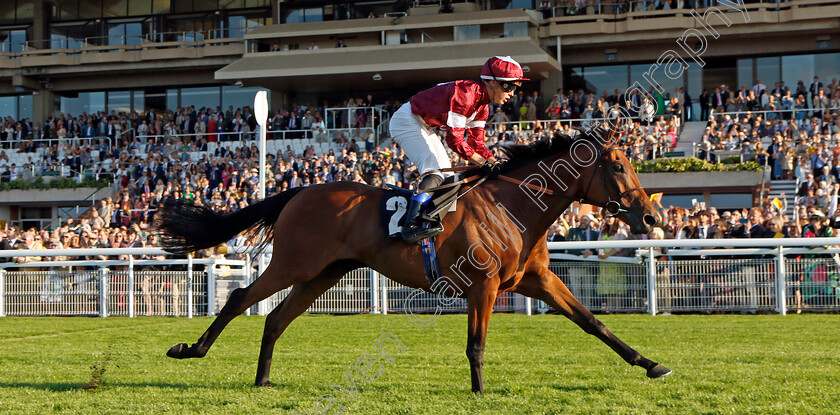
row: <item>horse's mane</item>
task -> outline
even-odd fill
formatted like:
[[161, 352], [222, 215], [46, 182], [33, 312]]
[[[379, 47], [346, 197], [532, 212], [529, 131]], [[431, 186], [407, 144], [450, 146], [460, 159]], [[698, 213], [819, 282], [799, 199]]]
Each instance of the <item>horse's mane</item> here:
[[503, 145], [498, 148], [507, 159], [501, 164], [501, 173], [504, 174], [520, 167], [524, 165], [544, 159], [552, 155], [561, 153], [570, 150], [573, 143], [579, 140], [593, 140], [592, 136], [582, 131], [576, 130], [576, 134], [569, 135], [565, 134], [557, 133], [553, 136], [548, 136], [529, 144], [519, 145]]

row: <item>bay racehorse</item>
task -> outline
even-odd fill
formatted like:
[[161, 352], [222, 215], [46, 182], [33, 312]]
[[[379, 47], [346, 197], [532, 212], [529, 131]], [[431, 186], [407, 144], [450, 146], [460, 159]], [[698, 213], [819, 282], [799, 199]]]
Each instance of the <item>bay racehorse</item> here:
[[203, 358], [227, 324], [252, 305], [285, 288], [293, 287], [288, 295], [266, 318], [256, 376], [256, 386], [267, 386], [275, 342], [288, 325], [346, 273], [360, 267], [369, 267], [405, 286], [466, 298], [468, 306], [468, 336], [466, 353], [470, 366], [473, 392], [483, 392], [482, 370], [487, 330], [495, 300], [500, 293], [513, 291], [544, 302], [605, 343], [631, 365], [641, 366], [652, 379], [671, 373], [669, 369], [648, 359], [616, 337], [577, 300], [559, 277], [549, 270], [549, 254], [546, 243], [546, 230], [575, 199], [598, 206], [624, 221], [634, 233], [648, 233], [658, 218], [627, 157], [614, 143], [615, 135], [589, 130], [574, 137], [557, 136], [530, 144], [502, 147], [506, 158], [498, 178], [490, 178], [463, 195], [457, 202], [457, 209], [443, 218], [444, 231], [435, 242], [439, 262], [443, 271], [453, 270], [453, 275], [444, 275], [432, 286], [426, 277], [419, 245], [407, 244], [396, 238], [389, 238], [380, 223], [380, 203], [385, 190], [354, 182], [335, 182], [288, 190], [228, 215], [220, 215], [203, 206], [174, 201], [164, 205], [156, 221], [166, 250], [180, 254], [219, 245], [243, 231], [264, 232], [273, 240], [273, 256], [265, 271], [248, 287], [234, 290], [220, 313], [194, 345], [174, 344], [166, 354], [174, 358]]

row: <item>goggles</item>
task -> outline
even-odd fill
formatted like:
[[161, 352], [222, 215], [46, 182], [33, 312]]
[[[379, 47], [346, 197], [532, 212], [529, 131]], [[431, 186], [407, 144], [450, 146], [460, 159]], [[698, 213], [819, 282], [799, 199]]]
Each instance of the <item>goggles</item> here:
[[496, 77], [495, 73], [493, 71], [492, 66], [488, 65], [488, 69], [489, 69], [492, 77], [499, 85], [502, 91], [506, 93], [510, 93], [515, 91], [517, 87], [521, 86], [521, 81], [499, 81]]
[[522, 83], [517, 81], [515, 82], [500, 82], [499, 84], [502, 91], [507, 93], [514, 92], [521, 84]]

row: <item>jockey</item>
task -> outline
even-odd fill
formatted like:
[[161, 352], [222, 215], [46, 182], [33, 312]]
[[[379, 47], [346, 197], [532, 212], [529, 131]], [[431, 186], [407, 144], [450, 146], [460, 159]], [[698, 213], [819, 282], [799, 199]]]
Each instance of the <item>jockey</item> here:
[[423, 216], [423, 212], [433, 197], [424, 191], [440, 185], [446, 176], [452, 176], [452, 172], [440, 172], [436, 170], [452, 167], [444, 146], [432, 128], [443, 127], [446, 132], [445, 140], [450, 149], [465, 160], [482, 166], [486, 173], [498, 173], [498, 161], [486, 147], [484, 137], [484, 128], [489, 112], [488, 103], [503, 104], [512, 97], [516, 88], [521, 85], [521, 81], [527, 81], [519, 64], [508, 56], [497, 56], [489, 59], [482, 68], [480, 75], [481, 81], [461, 80], [441, 84], [418, 93], [396, 111], [390, 121], [390, 131], [394, 140], [404, 151], [406, 155], [417, 167], [420, 174], [434, 171], [423, 178], [418, 187], [418, 191], [410, 200], [407, 209], [407, 218], [401, 234], [406, 242], [413, 243], [440, 233], [443, 229], [439, 222], [430, 223], [428, 227], [423, 227], [422, 221], [432, 219]]

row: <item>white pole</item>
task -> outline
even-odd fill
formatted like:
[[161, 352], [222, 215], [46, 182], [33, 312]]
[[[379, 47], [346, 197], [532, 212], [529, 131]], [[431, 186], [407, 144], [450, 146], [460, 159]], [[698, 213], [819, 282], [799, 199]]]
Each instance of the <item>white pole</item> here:
[[784, 249], [780, 245], [777, 249], [776, 280], [776, 291], [777, 311], [780, 315], [785, 316], [787, 312], [786, 295], [786, 275], [784, 253]]
[[655, 316], [657, 313], [656, 278], [656, 258], [653, 248], [648, 248], [648, 254], [647, 258], [648, 264], [647, 280], [648, 288], [648, 298], [649, 304], [648, 311], [650, 314]]
[[380, 283], [381, 295], [380, 302], [383, 316], [388, 314], [388, 305], [387, 280], [385, 276], [381, 274], [377, 273], [381, 276]]
[[0, 317], [5, 317], [5, 305], [4, 300], [5, 292], [4, 290], [5, 286], [5, 282], [6, 269], [0, 270]]
[[[254, 103], [255, 113], [259, 127], [260, 132], [259, 137], [259, 188], [258, 192], [260, 200], [264, 200], [266, 195], [265, 193], [266, 183], [266, 145], [267, 125], [268, 111], [267, 92], [263, 90], [257, 92]], [[260, 253], [257, 257], [257, 266], [259, 275], [262, 275], [265, 269], [264, 253]], [[267, 299], [259, 302], [257, 308], [258, 315], [265, 315], [267, 307]], [[260, 239], [264, 237], [264, 233], [260, 233]]]
[[193, 257], [191, 253], [187, 255], [188, 262], [187, 267], [187, 309], [187, 317], [192, 319], [193, 315]]
[[101, 317], [108, 317], [108, 283], [109, 269], [105, 267], [101, 267], [99, 274], [99, 302], [100, 300], [99, 315]]
[[267, 92], [263, 90], [257, 92], [254, 103], [255, 115], [260, 128], [259, 147], [259, 172], [260, 176], [259, 181], [259, 197], [261, 201], [265, 198], [265, 180], [266, 174], [265, 170], [266, 156], [266, 136], [268, 112]]
[[216, 302], [215, 287], [216, 282], [215, 271], [216, 266], [214, 262], [206, 266], [207, 298], [207, 316], [210, 317], [215, 314], [215, 306]]
[[128, 258], [129, 263], [128, 270], [128, 297], [129, 317], [132, 318], [136, 316], [135, 309], [135, 304], [134, 281], [134, 259], [132, 255], [129, 255]]
[[370, 283], [371, 309], [371, 314], [381, 314], [380, 306], [378, 285], [378, 274], [375, 270], [371, 268], [368, 272]]

